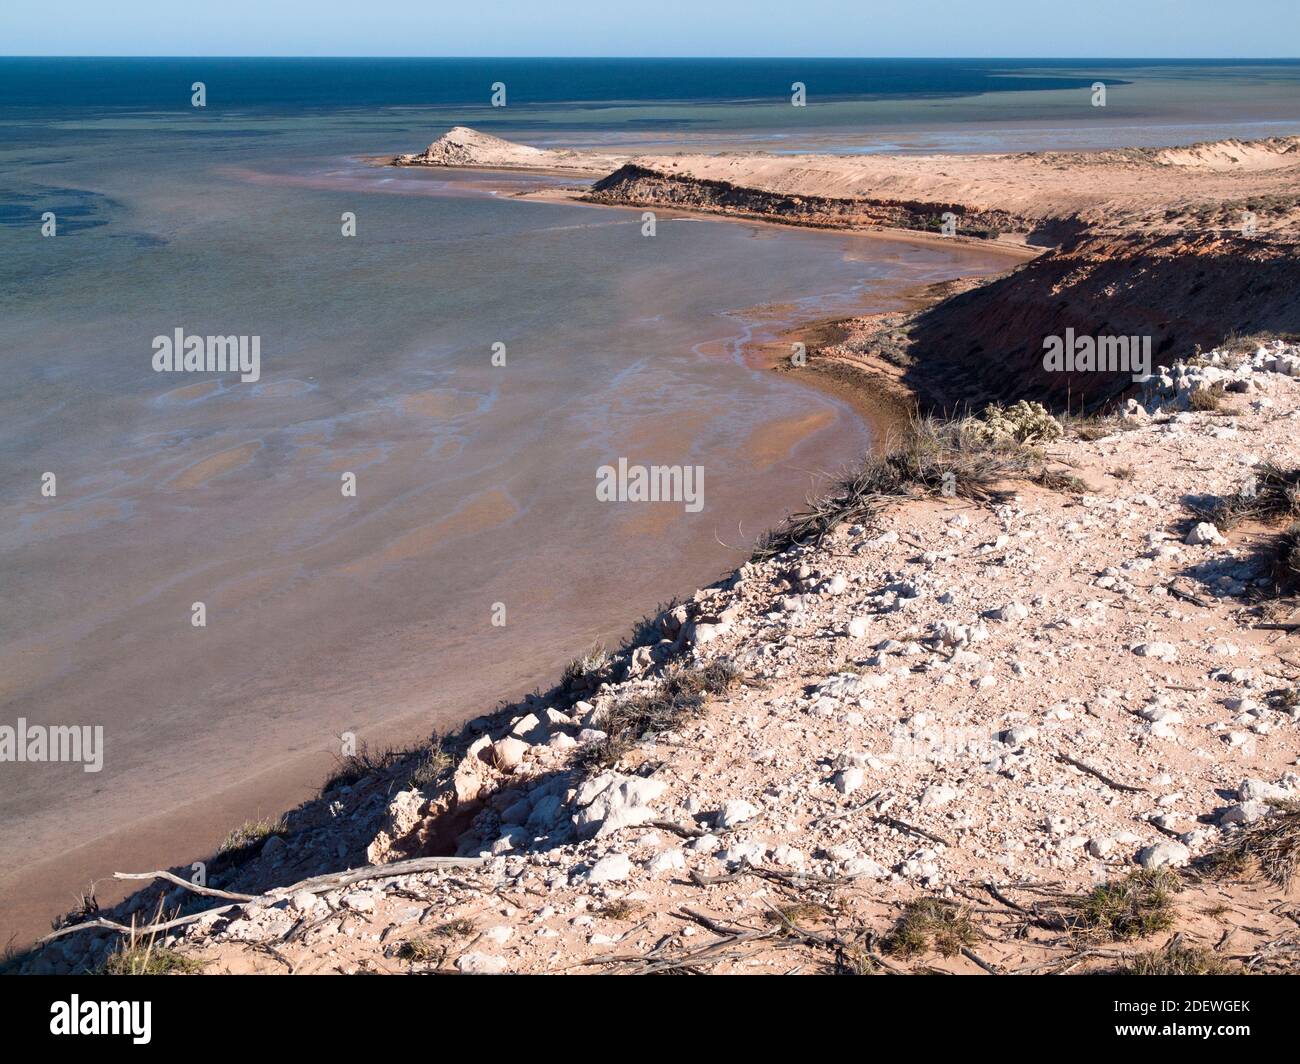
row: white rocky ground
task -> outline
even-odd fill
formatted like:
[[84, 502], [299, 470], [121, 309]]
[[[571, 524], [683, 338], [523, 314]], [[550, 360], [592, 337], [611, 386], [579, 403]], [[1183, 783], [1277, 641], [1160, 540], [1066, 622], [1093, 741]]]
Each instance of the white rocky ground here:
[[[1237, 365], [1223, 355], [1161, 373], [1109, 434], [1090, 440], [1067, 434], [1046, 447], [1088, 486], [1082, 495], [1013, 483], [1014, 500], [990, 509], [947, 497], [918, 500], [887, 511], [870, 527], [841, 527], [828, 542], [747, 566], [662, 619], [663, 643], [632, 652], [627, 678], [572, 706], [535, 700], [507, 716], [471, 722], [479, 734], [454, 770], [454, 788], [386, 792], [392, 778], [361, 782], [330, 797], [332, 819], [318, 810], [222, 887], [279, 886], [327, 868], [347, 868], [362, 830], [370, 862], [417, 856], [449, 809], [487, 801], [452, 848], [483, 863], [316, 892], [304, 891], [188, 926], [182, 943], [215, 970], [402, 971], [433, 963], [465, 972], [602, 970], [592, 959], [681, 952], [715, 937], [702, 923], [757, 928], [804, 887], [830, 906], [836, 923], [888, 928], [901, 901], [925, 893], [969, 898], [968, 884], [1055, 885], [1078, 890], [1138, 866], [1183, 865], [1269, 810], [1263, 799], [1297, 792], [1300, 726], [1278, 693], [1294, 689], [1300, 670], [1293, 634], [1263, 627], [1252, 594], [1269, 581], [1252, 554], [1261, 530], [1247, 527], [1222, 535], [1192, 518], [1189, 500], [1237, 492], [1259, 460], [1300, 463], [1300, 349], [1270, 344]], [[635, 747], [611, 771], [586, 777], [569, 763], [578, 747], [598, 739], [605, 710], [632, 691], [656, 689], [663, 658], [688, 662], [733, 661], [745, 678], [690, 722]], [[778, 941], [765, 950], [721, 954], [708, 970], [811, 971], [825, 961]], [[1249, 934], [1275, 897], [1222, 893], [1234, 933]], [[1006, 967], [1032, 955], [1010, 938], [981, 946], [982, 958]], [[1227, 391], [1220, 410], [1189, 412], [1188, 394], [1217, 383]], [[428, 935], [438, 954], [419, 963], [397, 957], [399, 944]], [[53, 965], [84, 962], [85, 933], [65, 938]], [[1228, 915], [1197, 931], [1212, 944]]]

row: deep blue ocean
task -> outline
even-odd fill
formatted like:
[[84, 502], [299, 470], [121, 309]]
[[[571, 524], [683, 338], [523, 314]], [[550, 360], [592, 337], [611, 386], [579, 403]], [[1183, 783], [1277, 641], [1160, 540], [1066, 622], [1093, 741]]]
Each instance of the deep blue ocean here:
[[[1121, 71], [1134, 61], [1051, 60], [849, 59], [387, 58], [14, 58], [0, 58], [0, 106], [83, 109], [89, 104], [99, 108], [166, 109], [177, 105], [177, 92], [198, 79], [216, 86], [210, 106], [263, 109], [308, 108], [324, 109], [464, 105], [484, 102], [494, 81], [508, 84], [510, 105], [634, 101], [755, 101], [785, 97], [792, 82], [802, 81], [823, 98], [943, 96], [1067, 89], [1091, 84], [1096, 69]], [[1215, 69], [1248, 71], [1276, 64], [1250, 61], [1196, 64]], [[1152, 60], [1150, 66], [1172, 70], [1189, 65], [1184, 61]]]

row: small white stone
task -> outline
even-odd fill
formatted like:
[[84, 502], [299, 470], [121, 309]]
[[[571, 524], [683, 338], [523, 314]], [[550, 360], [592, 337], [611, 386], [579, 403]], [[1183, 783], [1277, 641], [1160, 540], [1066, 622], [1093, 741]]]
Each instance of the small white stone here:
[[849, 767], [835, 774], [834, 785], [841, 794], [849, 795], [861, 787], [865, 779], [865, 775], [861, 768]]
[[627, 878], [631, 871], [631, 863], [628, 857], [622, 854], [608, 854], [595, 862], [584, 878], [587, 883], [594, 884], [623, 881]]
[[458, 970], [465, 974], [476, 975], [493, 975], [503, 973], [506, 969], [506, 962], [504, 958], [489, 955], [477, 952], [462, 955], [456, 962]]
[[994, 613], [995, 619], [1005, 622], [1013, 622], [1025, 619], [1029, 614], [1028, 608], [1017, 601], [1012, 600]]
[[1184, 541], [1188, 545], [1196, 545], [1221, 544], [1226, 541], [1214, 524], [1207, 522], [1200, 522], [1189, 531]]
[[748, 802], [740, 799], [731, 799], [724, 802], [717, 817], [716, 824], [717, 828], [728, 828], [753, 819], [758, 816], [758, 809]]
[[1190, 860], [1191, 854], [1187, 846], [1175, 840], [1167, 839], [1146, 847], [1137, 853], [1137, 863], [1145, 869], [1155, 869], [1163, 867], [1176, 867], [1184, 865]]

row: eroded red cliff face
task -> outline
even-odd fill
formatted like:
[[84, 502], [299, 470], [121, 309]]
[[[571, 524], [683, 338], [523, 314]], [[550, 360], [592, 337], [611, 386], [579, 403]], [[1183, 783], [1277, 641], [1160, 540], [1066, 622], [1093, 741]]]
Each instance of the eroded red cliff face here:
[[750, 217], [815, 227], [842, 228], [892, 227], [938, 232], [944, 212], [952, 212], [963, 235], [990, 238], [1004, 231], [1033, 229], [1032, 223], [1004, 211], [974, 210], [959, 203], [828, 197], [788, 194], [738, 185], [728, 182], [667, 173], [630, 162], [596, 183], [586, 198], [593, 202], [630, 206], [675, 207], [739, 217]]
[[926, 410], [953, 411], [994, 401], [1037, 400], [1058, 409], [1090, 409], [1124, 393], [1133, 381], [1128, 370], [1057, 370], [1044, 368], [1045, 342], [1051, 337], [1127, 337], [1148, 343], [1154, 368], [1190, 353], [1199, 345], [1206, 350], [1233, 336], [1244, 337], [1257, 333], [1300, 334], [1300, 258], [1294, 246], [1222, 235], [1081, 237], [989, 282], [971, 285], [919, 311], [874, 316], [850, 322], [845, 339], [824, 351], [826, 358], [890, 364]]
[[[861, 319], [832, 353], [841, 360], [858, 354], [891, 363], [925, 408], [947, 410], [1026, 398], [1069, 409], [1089, 408], [1125, 392], [1138, 354], [1148, 351], [1153, 368], [1200, 345], [1206, 349], [1232, 336], [1300, 334], [1300, 254], [1274, 232], [1265, 239], [1249, 238], [1221, 226], [1206, 228], [1188, 214], [1186, 230], [1154, 232], [1145, 226], [1126, 232], [1122, 218], [1107, 215], [1104, 233], [1078, 217], [1029, 218], [950, 203], [798, 196], [666, 172], [629, 163], [595, 184], [588, 198], [596, 202], [653, 207], [674, 207], [820, 227], [937, 229], [944, 211], [956, 214], [963, 235], [1017, 232], [1031, 242], [1058, 243], [1053, 249], [999, 278], [946, 297], [922, 311]], [[1045, 341], [1068, 333], [1085, 338], [1131, 338], [1133, 356], [1117, 369], [1052, 370], [1044, 367]]]

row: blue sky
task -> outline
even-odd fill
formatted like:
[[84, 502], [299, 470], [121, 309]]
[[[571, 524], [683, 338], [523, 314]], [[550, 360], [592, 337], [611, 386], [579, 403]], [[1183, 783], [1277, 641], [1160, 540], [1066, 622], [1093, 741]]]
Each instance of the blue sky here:
[[647, 5], [568, 0], [151, 0], [0, 0], [0, 54], [93, 55], [721, 56], [1288, 57], [1300, 56], [1300, 0], [899, 0], [659, 0]]

